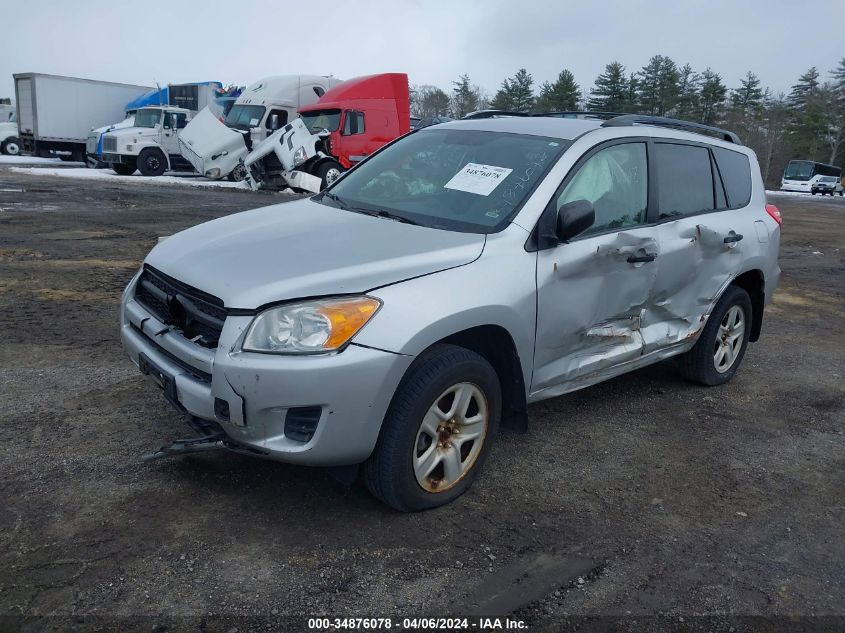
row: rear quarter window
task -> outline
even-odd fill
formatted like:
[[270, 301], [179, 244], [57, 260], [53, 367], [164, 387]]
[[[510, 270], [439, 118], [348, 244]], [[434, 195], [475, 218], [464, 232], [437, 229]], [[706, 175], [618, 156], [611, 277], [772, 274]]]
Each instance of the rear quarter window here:
[[728, 205], [732, 208], [737, 208], [745, 206], [750, 202], [752, 188], [750, 163], [748, 157], [744, 154], [722, 148], [712, 147], [713, 152], [728, 198]]

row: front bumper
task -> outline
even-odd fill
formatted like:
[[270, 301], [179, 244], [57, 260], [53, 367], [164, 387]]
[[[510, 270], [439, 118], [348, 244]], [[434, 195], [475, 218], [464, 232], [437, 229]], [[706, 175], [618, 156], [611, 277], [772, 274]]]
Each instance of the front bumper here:
[[[124, 346], [132, 361], [138, 366], [140, 353], [174, 378], [177, 402], [189, 415], [218, 423], [235, 445], [279, 461], [324, 466], [357, 464], [367, 459], [374, 447], [391, 398], [413, 357], [352, 345], [337, 355], [289, 356], [241, 352], [237, 344], [251, 321], [250, 315], [227, 317], [217, 349], [208, 349], [191, 342], [159, 321], [134, 299], [134, 280], [124, 295], [121, 310], [121, 333]], [[321, 406], [320, 418], [314, 436], [305, 443], [286, 437], [283, 429], [289, 408]], [[215, 414], [215, 401], [219, 412], [224, 408], [229, 412], [226, 420]]]
[[[108, 164], [118, 164], [126, 162], [123, 156], [119, 154], [113, 153], [106, 153], [104, 152], [101, 156], [101, 162]], [[132, 156], [131, 158], [137, 158]]]

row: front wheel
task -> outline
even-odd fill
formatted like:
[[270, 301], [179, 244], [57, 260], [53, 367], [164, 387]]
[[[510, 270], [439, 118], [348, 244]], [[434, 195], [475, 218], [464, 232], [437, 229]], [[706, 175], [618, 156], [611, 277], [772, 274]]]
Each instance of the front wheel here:
[[327, 160], [319, 165], [315, 175], [321, 179], [321, 191], [336, 181], [344, 171], [343, 167], [335, 161]]
[[481, 356], [467, 349], [451, 345], [438, 345], [416, 360], [406, 374], [391, 401], [375, 451], [364, 467], [365, 483], [372, 494], [394, 509], [407, 512], [433, 508], [452, 501], [469, 489], [490, 449], [501, 416], [501, 390], [498, 377], [492, 366]]
[[140, 152], [137, 161], [137, 167], [143, 176], [159, 176], [163, 174], [167, 167], [167, 162], [165, 157], [159, 149], [147, 148]]
[[132, 174], [137, 170], [137, 166], [134, 160], [130, 160], [126, 163], [115, 163], [111, 165], [112, 170], [119, 175], [127, 176]]
[[729, 286], [715, 306], [695, 346], [690, 351], [676, 358], [682, 374], [689, 380], [707, 386], [713, 386], [725, 383], [736, 373], [746, 351], [752, 323], [752, 305], [748, 293], [743, 289], [736, 286]]
[[21, 150], [20, 146], [20, 142], [18, 138], [14, 137], [10, 137], [2, 142], [0, 145], [0, 152], [3, 154], [13, 156], [18, 156]]

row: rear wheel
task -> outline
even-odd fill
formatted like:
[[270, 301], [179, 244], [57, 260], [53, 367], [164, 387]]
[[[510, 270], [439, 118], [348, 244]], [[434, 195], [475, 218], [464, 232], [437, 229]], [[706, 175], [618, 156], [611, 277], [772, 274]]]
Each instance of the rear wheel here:
[[126, 163], [115, 163], [110, 166], [116, 174], [121, 175], [127, 176], [132, 174], [136, 171], [137, 167], [135, 160], [131, 160]]
[[335, 161], [325, 161], [318, 166], [315, 175], [321, 179], [321, 190], [324, 189], [336, 181], [344, 171], [343, 167]]
[[18, 138], [14, 137], [10, 137], [3, 141], [0, 145], [0, 152], [6, 155], [15, 156], [19, 155], [21, 150], [20, 146], [20, 142]]
[[147, 148], [140, 152], [137, 161], [137, 167], [143, 176], [159, 176], [163, 174], [167, 167], [167, 162], [165, 157], [159, 149]]
[[498, 426], [501, 412], [501, 395], [499, 379], [491, 365], [481, 356], [467, 349], [451, 345], [438, 345], [414, 362], [396, 391], [385, 419], [376, 449], [364, 468], [365, 483], [372, 494], [388, 505], [400, 511], [417, 511], [436, 507], [452, 501], [469, 489], [489, 451]]
[[696, 344], [689, 352], [677, 357], [677, 362], [681, 371], [687, 379], [708, 386], [723, 384], [732, 378], [738, 369], [746, 351], [752, 322], [752, 305], [748, 293], [743, 289], [736, 286], [729, 286], [714, 308]]

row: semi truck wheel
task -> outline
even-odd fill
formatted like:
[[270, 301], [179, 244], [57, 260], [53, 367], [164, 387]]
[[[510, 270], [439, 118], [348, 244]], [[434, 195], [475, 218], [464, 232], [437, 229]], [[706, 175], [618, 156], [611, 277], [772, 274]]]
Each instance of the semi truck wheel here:
[[321, 190], [334, 183], [344, 171], [343, 167], [338, 163], [334, 161], [325, 161], [318, 166], [315, 175], [321, 179]]
[[137, 161], [137, 167], [143, 176], [159, 176], [163, 174], [167, 167], [167, 162], [162, 152], [156, 149], [146, 148], [140, 152]]
[[115, 163], [110, 166], [116, 174], [121, 175], [127, 176], [132, 174], [136, 171], [137, 167], [136, 163], [133, 160], [125, 164], [123, 163]]
[[5, 155], [16, 156], [20, 154], [20, 144], [19, 139], [15, 137], [11, 137], [3, 141], [0, 145], [0, 152]]

